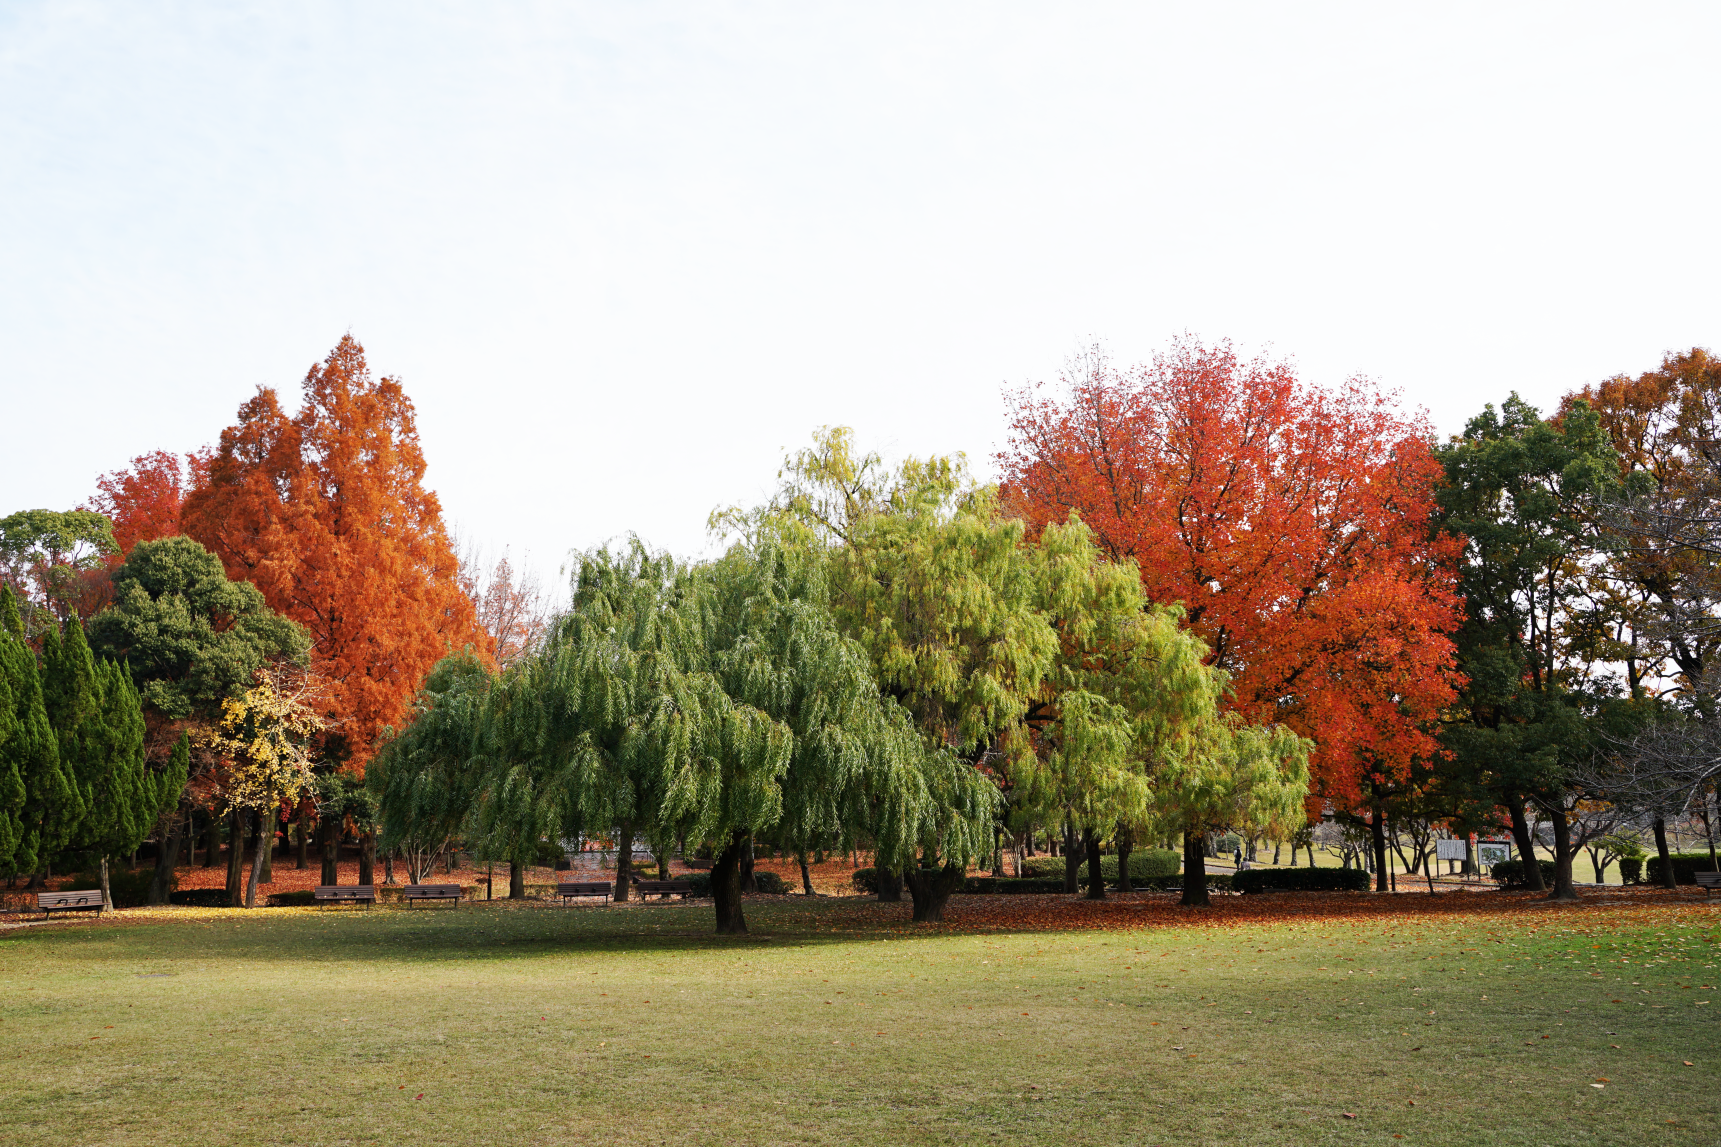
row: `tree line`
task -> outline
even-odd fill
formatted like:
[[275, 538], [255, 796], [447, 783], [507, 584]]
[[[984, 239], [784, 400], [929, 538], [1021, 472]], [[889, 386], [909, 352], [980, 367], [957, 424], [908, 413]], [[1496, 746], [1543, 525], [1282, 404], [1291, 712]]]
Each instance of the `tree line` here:
[[[1546, 417], [1513, 394], [1446, 441], [1365, 381], [1315, 388], [1285, 364], [1183, 339], [1146, 364], [1120, 368], [1096, 351], [1077, 357], [1057, 383], [1012, 393], [997, 485], [975, 482], [960, 455], [885, 463], [834, 428], [788, 459], [771, 499], [711, 515], [722, 557], [688, 564], [636, 541], [579, 554], [568, 606], [552, 617], [502, 560], [486, 579], [459, 559], [424, 477], [412, 406], [398, 380], [374, 378], [350, 335], [308, 373], [298, 414], [261, 389], [213, 447], [181, 459], [158, 451], [103, 479], [86, 507], [0, 518], [0, 565], [16, 620], [0, 643], [0, 864], [39, 881], [56, 856], [121, 854], [154, 835], [161, 886], [192, 837], [272, 840], [283, 823], [320, 840], [327, 883], [342, 833], [357, 833], [364, 879], [380, 851], [418, 875], [457, 841], [513, 864], [512, 888], [543, 847], [594, 835], [617, 840], [624, 887], [633, 845], [711, 852], [718, 928], [737, 932], [755, 842], [797, 855], [860, 846], [874, 852], [883, 896], [910, 895], [916, 919], [935, 920], [964, 873], [1047, 829], [1090, 866], [1090, 895], [1104, 895], [1099, 856], [1147, 841], [1183, 844], [1186, 904], [1204, 903], [1203, 840], [1219, 831], [1303, 842], [1321, 821], [1366, 837], [1381, 888], [1399, 829], [1513, 835], [1523, 856], [1551, 837], [1554, 896], [1574, 896], [1572, 859], [1642, 831], [1666, 858], [1668, 821], [1710, 814], [1715, 790], [1713, 651], [1721, 494], [1716, 403], [1721, 370], [1701, 349], [1669, 356], [1657, 370], [1576, 390]], [[248, 881], [232, 848], [228, 885], [234, 901], [254, 899], [261, 848]], [[72, 826], [95, 807], [125, 830]], [[90, 800], [106, 775], [132, 803]]]

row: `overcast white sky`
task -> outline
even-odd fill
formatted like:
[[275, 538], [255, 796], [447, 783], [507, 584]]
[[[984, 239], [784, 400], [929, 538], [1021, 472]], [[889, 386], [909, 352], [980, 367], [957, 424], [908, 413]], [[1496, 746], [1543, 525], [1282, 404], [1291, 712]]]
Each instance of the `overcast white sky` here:
[[1364, 373], [1428, 410], [1442, 434], [1513, 388], [1546, 407], [1573, 385], [1654, 366], [1665, 349], [1718, 344], [1718, 5], [1296, 4], [387, 4], [0, 3], [0, 510], [71, 507], [134, 454], [212, 442], [259, 383], [295, 399], [298, 380], [349, 328], [416, 401], [433, 484], [451, 522], [495, 551], [508, 544], [551, 574], [565, 554], [632, 531], [685, 554], [700, 552], [710, 508], [763, 495], [780, 457], [820, 424], [847, 424], [887, 454], [966, 451], [984, 472], [1002, 436], [1003, 387], [1054, 376], [1066, 355], [1099, 339], [1121, 360], [1143, 359], [1183, 330], [1291, 357], [1315, 381]]

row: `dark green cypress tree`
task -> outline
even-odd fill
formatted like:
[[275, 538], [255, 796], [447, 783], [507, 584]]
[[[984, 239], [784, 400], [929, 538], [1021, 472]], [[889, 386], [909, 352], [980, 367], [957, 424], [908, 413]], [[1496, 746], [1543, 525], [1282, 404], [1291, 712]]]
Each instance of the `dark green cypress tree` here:
[[24, 642], [16, 602], [9, 589], [0, 590], [0, 677], [6, 679], [14, 725], [0, 749], [6, 765], [0, 767], [0, 777], [15, 771], [23, 791], [17, 815], [17, 836], [6, 873], [10, 879], [23, 872], [36, 877], [63, 842], [67, 811], [79, 808], [78, 794], [61, 766], [58, 741], [48, 718], [41, 669], [35, 654]]

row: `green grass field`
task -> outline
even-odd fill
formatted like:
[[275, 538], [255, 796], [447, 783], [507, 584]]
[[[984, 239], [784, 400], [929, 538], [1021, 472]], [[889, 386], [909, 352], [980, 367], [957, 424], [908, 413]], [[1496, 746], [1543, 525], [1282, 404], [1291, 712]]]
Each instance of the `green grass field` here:
[[1231, 898], [1207, 914], [1179, 912], [1163, 898], [1093, 907], [1056, 898], [959, 898], [951, 926], [917, 931], [902, 908], [850, 901], [750, 903], [751, 937], [715, 939], [706, 905], [566, 909], [540, 904], [466, 904], [454, 909], [181, 911], [0, 931], [0, 1042], [13, 1084], [0, 1142], [39, 1144], [719, 1144], [1710, 1144], [1721, 1142], [1716, 941], [1721, 909], [1649, 896], [1563, 910], [1509, 895], [1383, 900], [1358, 897]]

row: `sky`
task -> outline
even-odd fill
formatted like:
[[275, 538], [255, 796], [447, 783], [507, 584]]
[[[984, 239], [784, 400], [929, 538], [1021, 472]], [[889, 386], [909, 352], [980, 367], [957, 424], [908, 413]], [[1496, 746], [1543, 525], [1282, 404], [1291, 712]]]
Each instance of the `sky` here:
[[963, 451], [983, 478], [1004, 438], [1005, 396], [1097, 342], [1119, 363], [1143, 361], [1184, 333], [1289, 360], [1318, 385], [1363, 375], [1424, 411], [1442, 436], [1514, 390], [1545, 409], [1577, 385], [1654, 368], [1665, 351], [1717, 344], [1721, 93], [1709, 58], [1721, 26], [1717, 4], [657, 3], [0, 3], [0, 510], [73, 507], [137, 453], [210, 444], [259, 385], [277, 388], [291, 407], [304, 374], [349, 330], [415, 400], [431, 484], [461, 537], [554, 577], [569, 553], [635, 534], [686, 556], [709, 552], [708, 513], [767, 495], [782, 457], [823, 425], [846, 425], [887, 457]]

